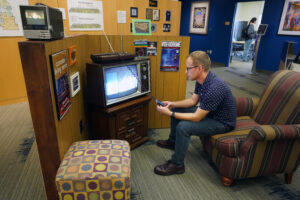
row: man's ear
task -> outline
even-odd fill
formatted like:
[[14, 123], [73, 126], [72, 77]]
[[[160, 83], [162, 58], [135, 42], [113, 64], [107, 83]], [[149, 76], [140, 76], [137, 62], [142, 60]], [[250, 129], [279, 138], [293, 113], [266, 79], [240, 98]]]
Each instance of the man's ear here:
[[205, 70], [204, 69], [202, 65], [200, 63], [198, 66], [201, 71]]

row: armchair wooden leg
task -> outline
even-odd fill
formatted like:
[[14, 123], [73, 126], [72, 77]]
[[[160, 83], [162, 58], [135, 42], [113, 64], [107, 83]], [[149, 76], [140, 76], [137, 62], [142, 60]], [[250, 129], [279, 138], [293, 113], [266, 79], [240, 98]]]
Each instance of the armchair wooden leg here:
[[233, 180], [226, 177], [222, 176], [222, 181], [224, 186], [230, 186], [233, 181]]
[[292, 180], [293, 173], [286, 173], [284, 174], [285, 178], [285, 183], [287, 184], [291, 184]]

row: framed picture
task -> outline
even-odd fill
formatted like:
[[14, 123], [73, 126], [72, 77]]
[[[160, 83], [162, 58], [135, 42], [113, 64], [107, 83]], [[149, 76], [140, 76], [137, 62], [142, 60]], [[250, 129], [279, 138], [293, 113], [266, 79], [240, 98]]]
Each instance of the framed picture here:
[[278, 32], [279, 35], [294, 35], [299, 36], [300, 34], [300, 19], [299, 21], [300, 10], [299, 5], [300, 1], [290, 0], [285, 0], [284, 6], [283, 8], [280, 22]]
[[169, 10], [166, 11], [165, 21], [171, 21], [171, 11]]
[[151, 23], [151, 32], [157, 32], [157, 24], [155, 24]]
[[153, 10], [149, 8], [146, 8], [146, 19], [151, 20], [153, 19]]
[[68, 56], [69, 66], [70, 66], [74, 65], [77, 61], [78, 58], [77, 53], [77, 46], [75, 45], [71, 46], [68, 48]]
[[137, 19], [133, 19], [132, 22], [132, 27], [133, 35], [151, 35], [151, 21], [149, 20], [143, 20]]
[[170, 32], [171, 24], [163, 24], [163, 32]]
[[130, 17], [138, 17], [138, 8], [136, 7], [131, 7], [130, 10]]
[[57, 111], [58, 118], [60, 121], [67, 112], [71, 106], [70, 87], [69, 88], [68, 73], [67, 54], [67, 50], [62, 50], [62, 51], [49, 55], [52, 72], [53, 83], [54, 87], [55, 99]]
[[157, 4], [157, 0], [149, 0], [149, 7], [157, 7], [158, 5]]
[[209, 13], [209, 1], [203, 1], [199, 2], [192, 2], [191, 7], [190, 20], [189, 33], [202, 34], [207, 34], [208, 25]]
[[160, 19], [160, 10], [158, 9], [153, 9], [153, 21], [159, 21]]
[[71, 92], [71, 96], [74, 97], [80, 90], [80, 83], [79, 72], [76, 72], [70, 76], [70, 80]]

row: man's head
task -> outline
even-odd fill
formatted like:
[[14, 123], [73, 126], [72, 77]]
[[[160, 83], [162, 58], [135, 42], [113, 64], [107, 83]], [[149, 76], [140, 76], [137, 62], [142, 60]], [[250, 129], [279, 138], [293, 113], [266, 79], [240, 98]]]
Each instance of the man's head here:
[[211, 63], [211, 61], [209, 57], [205, 52], [201, 51], [196, 51], [192, 52], [189, 56], [192, 60], [193, 61], [193, 65], [196, 66], [201, 65], [206, 72], [209, 71]]
[[191, 80], [199, 80], [200, 83], [202, 79], [203, 80], [204, 80], [210, 68], [211, 62], [209, 57], [205, 52], [201, 51], [195, 51], [191, 53], [186, 60], [186, 73], [190, 81]]

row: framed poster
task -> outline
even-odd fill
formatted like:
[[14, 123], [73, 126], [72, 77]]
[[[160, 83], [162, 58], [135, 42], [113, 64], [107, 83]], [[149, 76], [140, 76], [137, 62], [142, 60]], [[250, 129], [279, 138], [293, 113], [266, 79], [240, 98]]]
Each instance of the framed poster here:
[[149, 20], [143, 20], [137, 19], [133, 19], [132, 22], [133, 25], [132, 26], [133, 35], [151, 35], [151, 21]]
[[300, 14], [300, 0], [285, 0], [284, 6], [283, 8], [280, 22], [278, 32], [279, 35], [294, 35], [299, 36], [300, 34], [300, 22], [299, 18]]
[[134, 41], [135, 53], [136, 57], [145, 57], [147, 56], [147, 52], [148, 42], [147, 40], [136, 40]]
[[70, 90], [68, 78], [67, 50], [62, 50], [62, 51], [49, 55], [50, 56], [50, 60], [52, 71], [53, 82], [54, 88], [55, 98], [57, 111], [58, 119], [61, 120], [65, 114], [66, 114], [69, 109], [71, 105]]
[[131, 7], [130, 10], [130, 17], [138, 17], [138, 8], [136, 7]]
[[181, 42], [173, 41], [163, 41], [161, 44], [161, 58], [160, 71], [177, 71], [179, 70], [180, 52]]
[[199, 2], [192, 2], [191, 7], [190, 20], [189, 33], [202, 34], [207, 34], [208, 25], [209, 13], [209, 1], [203, 1]]

